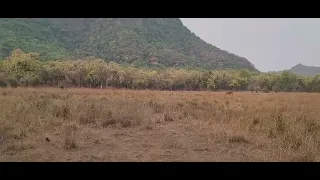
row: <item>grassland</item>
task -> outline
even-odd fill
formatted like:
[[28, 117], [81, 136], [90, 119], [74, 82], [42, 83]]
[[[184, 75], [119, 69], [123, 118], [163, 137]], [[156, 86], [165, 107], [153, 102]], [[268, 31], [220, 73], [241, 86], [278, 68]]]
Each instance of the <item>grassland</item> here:
[[261, 93], [239, 92], [229, 96], [221, 92], [194, 92], [142, 91], [107, 89], [82, 89], [26, 88], [0, 89], [0, 161], [320, 161], [320, 125], [318, 121], [320, 114], [320, 95], [309, 93]]

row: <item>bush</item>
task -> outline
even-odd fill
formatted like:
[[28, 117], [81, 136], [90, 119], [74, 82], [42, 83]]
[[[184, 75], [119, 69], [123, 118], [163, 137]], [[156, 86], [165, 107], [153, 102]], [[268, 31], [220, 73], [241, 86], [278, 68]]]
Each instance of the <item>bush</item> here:
[[14, 77], [8, 76], [8, 75], [4, 73], [0, 73], [0, 87], [6, 87], [10, 86], [12, 87], [16, 87], [18, 86], [18, 82], [17, 81]]
[[7, 83], [6, 80], [7, 82], [6, 78], [7, 79], [4, 73], [0, 73], [0, 87], [7, 87]]
[[39, 82], [39, 78], [37, 77], [31, 76], [33, 75], [29, 75], [20, 79], [19, 84], [23, 86], [36, 86]]
[[13, 77], [9, 77], [7, 83], [8, 86], [15, 88], [19, 86], [19, 84], [17, 80]]

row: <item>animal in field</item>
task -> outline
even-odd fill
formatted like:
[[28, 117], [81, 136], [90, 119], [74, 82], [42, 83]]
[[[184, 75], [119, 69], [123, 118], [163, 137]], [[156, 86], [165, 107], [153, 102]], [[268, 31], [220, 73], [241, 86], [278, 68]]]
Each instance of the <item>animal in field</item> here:
[[228, 95], [233, 95], [233, 91], [229, 91], [225, 93]]

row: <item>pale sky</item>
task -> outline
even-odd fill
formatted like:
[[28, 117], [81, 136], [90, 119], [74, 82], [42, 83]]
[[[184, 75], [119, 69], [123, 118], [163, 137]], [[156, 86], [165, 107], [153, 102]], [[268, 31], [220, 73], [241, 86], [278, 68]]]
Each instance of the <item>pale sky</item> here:
[[283, 19], [277, 18], [257, 18], [253, 19], [245, 18], [246, 19], [238, 18], [231, 19], [225, 18], [222, 19], [218, 18], [181, 18], [183, 24], [198, 36], [207, 42], [214, 45], [219, 48], [246, 58], [255, 65], [256, 68], [261, 71], [276, 71], [291, 68], [299, 63], [310, 66], [320, 66], [320, 18], [315, 18], [310, 19], [304, 18], [296, 19], [290, 18]]

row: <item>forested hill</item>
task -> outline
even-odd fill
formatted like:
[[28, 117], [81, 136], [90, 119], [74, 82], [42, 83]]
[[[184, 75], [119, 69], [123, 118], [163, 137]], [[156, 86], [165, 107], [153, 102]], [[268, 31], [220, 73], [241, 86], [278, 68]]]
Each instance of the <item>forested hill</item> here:
[[310, 76], [314, 76], [320, 74], [320, 67], [310, 66], [306, 66], [302, 64], [299, 64], [295, 66], [290, 69], [290, 71], [295, 73], [299, 75]]
[[[298, 75], [303, 76], [315, 76], [319, 74], [320, 74], [320, 67], [311, 66], [307, 66], [299, 63], [299, 64], [293, 67], [286, 71], [289, 71]], [[280, 74], [284, 72], [285, 71], [278, 71], [274, 72], [270, 72], [273, 73]]]
[[74, 19], [68, 18], [60, 19], [56, 18], [44, 19], [39, 18], [17, 19], [8, 19], [2, 18], [0, 21], [0, 58], [8, 56], [12, 50], [19, 48], [26, 52], [37, 52], [43, 60], [53, 60], [67, 58], [94, 56], [109, 61], [114, 61], [120, 63], [127, 63], [145, 66], [165, 66], [169, 67], [176, 66], [180, 67], [193, 66], [204, 68], [219, 69], [239, 69], [243, 68], [256, 70], [253, 65], [246, 58], [238, 56], [218, 48], [202, 40], [183, 25], [180, 19], [176, 18], [88, 18], [80, 18]]

